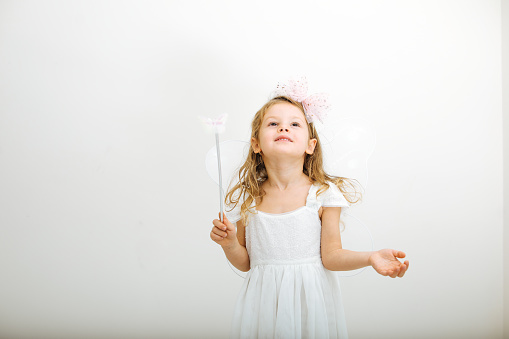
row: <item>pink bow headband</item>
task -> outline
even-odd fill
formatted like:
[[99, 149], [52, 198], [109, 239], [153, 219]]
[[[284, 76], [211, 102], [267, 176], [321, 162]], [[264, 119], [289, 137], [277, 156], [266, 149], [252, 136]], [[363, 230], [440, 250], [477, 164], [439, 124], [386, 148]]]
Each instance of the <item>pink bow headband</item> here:
[[307, 79], [304, 76], [296, 80], [290, 80], [286, 83], [278, 83], [278, 84], [274, 93], [274, 97], [279, 96], [286, 96], [297, 102], [302, 103], [305, 113], [306, 119], [310, 124], [318, 119], [321, 123], [325, 119], [330, 108], [330, 105], [328, 101], [328, 96], [326, 93], [322, 93], [307, 95], [308, 85]]

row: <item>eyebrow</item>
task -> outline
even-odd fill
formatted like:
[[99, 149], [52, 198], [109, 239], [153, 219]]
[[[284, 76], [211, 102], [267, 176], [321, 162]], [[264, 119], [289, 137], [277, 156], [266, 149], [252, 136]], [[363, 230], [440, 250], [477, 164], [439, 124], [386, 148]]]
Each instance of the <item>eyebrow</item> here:
[[[304, 119], [302, 117], [298, 116], [293, 116], [289, 119], [292, 120], [299, 120], [304, 121]], [[278, 117], [274, 116], [267, 116], [262, 120], [267, 120], [271, 118], [276, 119], [278, 119]]]

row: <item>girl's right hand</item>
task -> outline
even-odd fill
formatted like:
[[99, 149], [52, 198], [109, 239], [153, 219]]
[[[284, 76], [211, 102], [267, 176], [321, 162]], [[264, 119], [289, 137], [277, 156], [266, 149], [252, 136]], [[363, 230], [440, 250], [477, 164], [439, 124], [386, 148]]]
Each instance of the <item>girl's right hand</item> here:
[[214, 226], [210, 234], [211, 239], [223, 247], [227, 248], [233, 246], [238, 240], [237, 238], [235, 225], [232, 224], [226, 217], [223, 212], [223, 223], [218, 219], [213, 219], [213, 224]]

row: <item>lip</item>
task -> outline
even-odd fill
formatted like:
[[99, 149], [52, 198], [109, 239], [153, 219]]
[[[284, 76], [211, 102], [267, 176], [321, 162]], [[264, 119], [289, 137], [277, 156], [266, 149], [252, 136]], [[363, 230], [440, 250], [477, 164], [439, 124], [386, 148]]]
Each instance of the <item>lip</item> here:
[[293, 142], [293, 141], [290, 137], [282, 135], [278, 137], [274, 140], [277, 141], [279, 141], [281, 139], [287, 139], [291, 142]]

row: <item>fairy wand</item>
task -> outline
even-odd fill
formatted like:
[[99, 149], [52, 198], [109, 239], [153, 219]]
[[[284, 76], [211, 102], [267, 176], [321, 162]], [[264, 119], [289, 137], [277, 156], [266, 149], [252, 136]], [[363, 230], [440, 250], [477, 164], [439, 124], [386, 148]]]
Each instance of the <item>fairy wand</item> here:
[[224, 132], [227, 118], [227, 114], [224, 114], [214, 119], [201, 117], [202, 121], [209, 131], [215, 132], [216, 147], [218, 168], [219, 189], [220, 205], [220, 221], [223, 222], [223, 214], [224, 208], [223, 206], [224, 202], [222, 184], [222, 176], [221, 163], [219, 141], [219, 134]]

